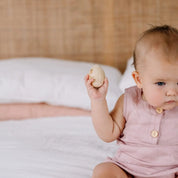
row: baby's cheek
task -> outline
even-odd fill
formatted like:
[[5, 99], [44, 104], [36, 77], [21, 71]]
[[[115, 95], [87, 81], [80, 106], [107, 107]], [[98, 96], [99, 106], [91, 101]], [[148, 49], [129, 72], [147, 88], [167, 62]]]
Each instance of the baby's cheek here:
[[153, 102], [155, 106], [158, 106], [163, 103], [161, 102], [162, 100], [160, 96], [159, 95], [155, 95], [152, 99], [152, 103]]
[[150, 105], [155, 106], [160, 106], [161, 105], [163, 101], [163, 97], [161, 92], [160, 91], [158, 92], [154, 90], [152, 91], [150, 91], [147, 97], [147, 99]]

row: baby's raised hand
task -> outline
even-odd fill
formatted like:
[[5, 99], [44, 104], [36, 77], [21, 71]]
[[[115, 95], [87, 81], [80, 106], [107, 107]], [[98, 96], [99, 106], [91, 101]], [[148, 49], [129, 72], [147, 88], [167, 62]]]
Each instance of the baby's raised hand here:
[[108, 79], [105, 77], [103, 84], [98, 88], [94, 87], [92, 84], [94, 81], [94, 79], [89, 77], [89, 75], [88, 73], [85, 77], [85, 83], [90, 99], [104, 99], [106, 96], [108, 88]]

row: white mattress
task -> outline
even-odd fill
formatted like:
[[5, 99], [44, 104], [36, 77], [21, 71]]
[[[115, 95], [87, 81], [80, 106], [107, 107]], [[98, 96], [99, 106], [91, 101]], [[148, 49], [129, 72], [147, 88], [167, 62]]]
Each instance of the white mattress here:
[[17, 121], [4, 121], [0, 122], [0, 178], [87, 178], [91, 177], [93, 168], [99, 163], [105, 160], [108, 155], [110, 156], [114, 154], [117, 148], [116, 142], [110, 143], [105, 143], [99, 139], [94, 130], [91, 119], [92, 118], [84, 116], [86, 117], [58, 117], [48, 118], [32, 119]]

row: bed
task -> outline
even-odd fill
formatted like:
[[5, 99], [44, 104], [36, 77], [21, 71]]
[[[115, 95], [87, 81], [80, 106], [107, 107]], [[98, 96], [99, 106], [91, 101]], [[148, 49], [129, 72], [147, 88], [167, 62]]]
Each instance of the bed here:
[[118, 148], [116, 142], [109, 143], [105, 143], [99, 139], [93, 128], [90, 113], [90, 103], [84, 83], [84, 78], [94, 64], [99, 64], [104, 70], [109, 82], [109, 87], [107, 97], [108, 107], [111, 112], [117, 100], [127, 87], [135, 85], [131, 75], [134, 68], [132, 64], [133, 60], [132, 55], [134, 44], [140, 33], [144, 30], [150, 27], [150, 25], [168, 24], [178, 27], [178, 8], [176, 0], [155, 1], [151, 0], [140, 1], [122, 0], [117, 1], [111, 0], [86, 1], [74, 0], [55, 0], [51, 1], [45, 0], [32, 0], [28, 1], [24, 0], [1, 0], [0, 5], [0, 177], [5, 178], [85, 178], [91, 177], [93, 168], [99, 163], [105, 160], [108, 156], [112, 156]]
[[[0, 133], [0, 177], [16, 177], [20, 178], [29, 177], [33, 178], [58, 177], [64, 178], [67, 177], [81, 178], [86, 177], [91, 177], [94, 166], [100, 162], [105, 160], [107, 156], [111, 156], [117, 150], [117, 145], [115, 142], [108, 144], [100, 140], [96, 134], [92, 125], [90, 113], [90, 102], [84, 84], [84, 77], [93, 65], [93, 63], [64, 60], [60, 59], [40, 58], [33, 58], [18, 58], [3, 60], [0, 61], [0, 82], [1, 88], [0, 99]], [[122, 92], [121, 88], [125, 86], [119, 86], [126, 83], [121, 81], [122, 74], [116, 68], [105, 65], [101, 65], [111, 84], [109, 88], [107, 97], [109, 110], [113, 109], [115, 103]], [[132, 58], [128, 62], [132, 64]]]

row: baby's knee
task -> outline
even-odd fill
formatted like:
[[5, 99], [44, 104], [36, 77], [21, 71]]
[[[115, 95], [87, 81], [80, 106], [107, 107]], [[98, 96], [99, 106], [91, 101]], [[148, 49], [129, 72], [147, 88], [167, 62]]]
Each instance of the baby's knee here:
[[109, 170], [108, 170], [106, 165], [103, 163], [98, 164], [95, 168], [94, 167], [92, 178], [106, 178], [107, 175], [108, 177]]
[[93, 173], [93, 174], [92, 178], [127, 178], [129, 177], [121, 168], [114, 164], [112, 163], [106, 162], [104, 163], [99, 164], [94, 168]]

